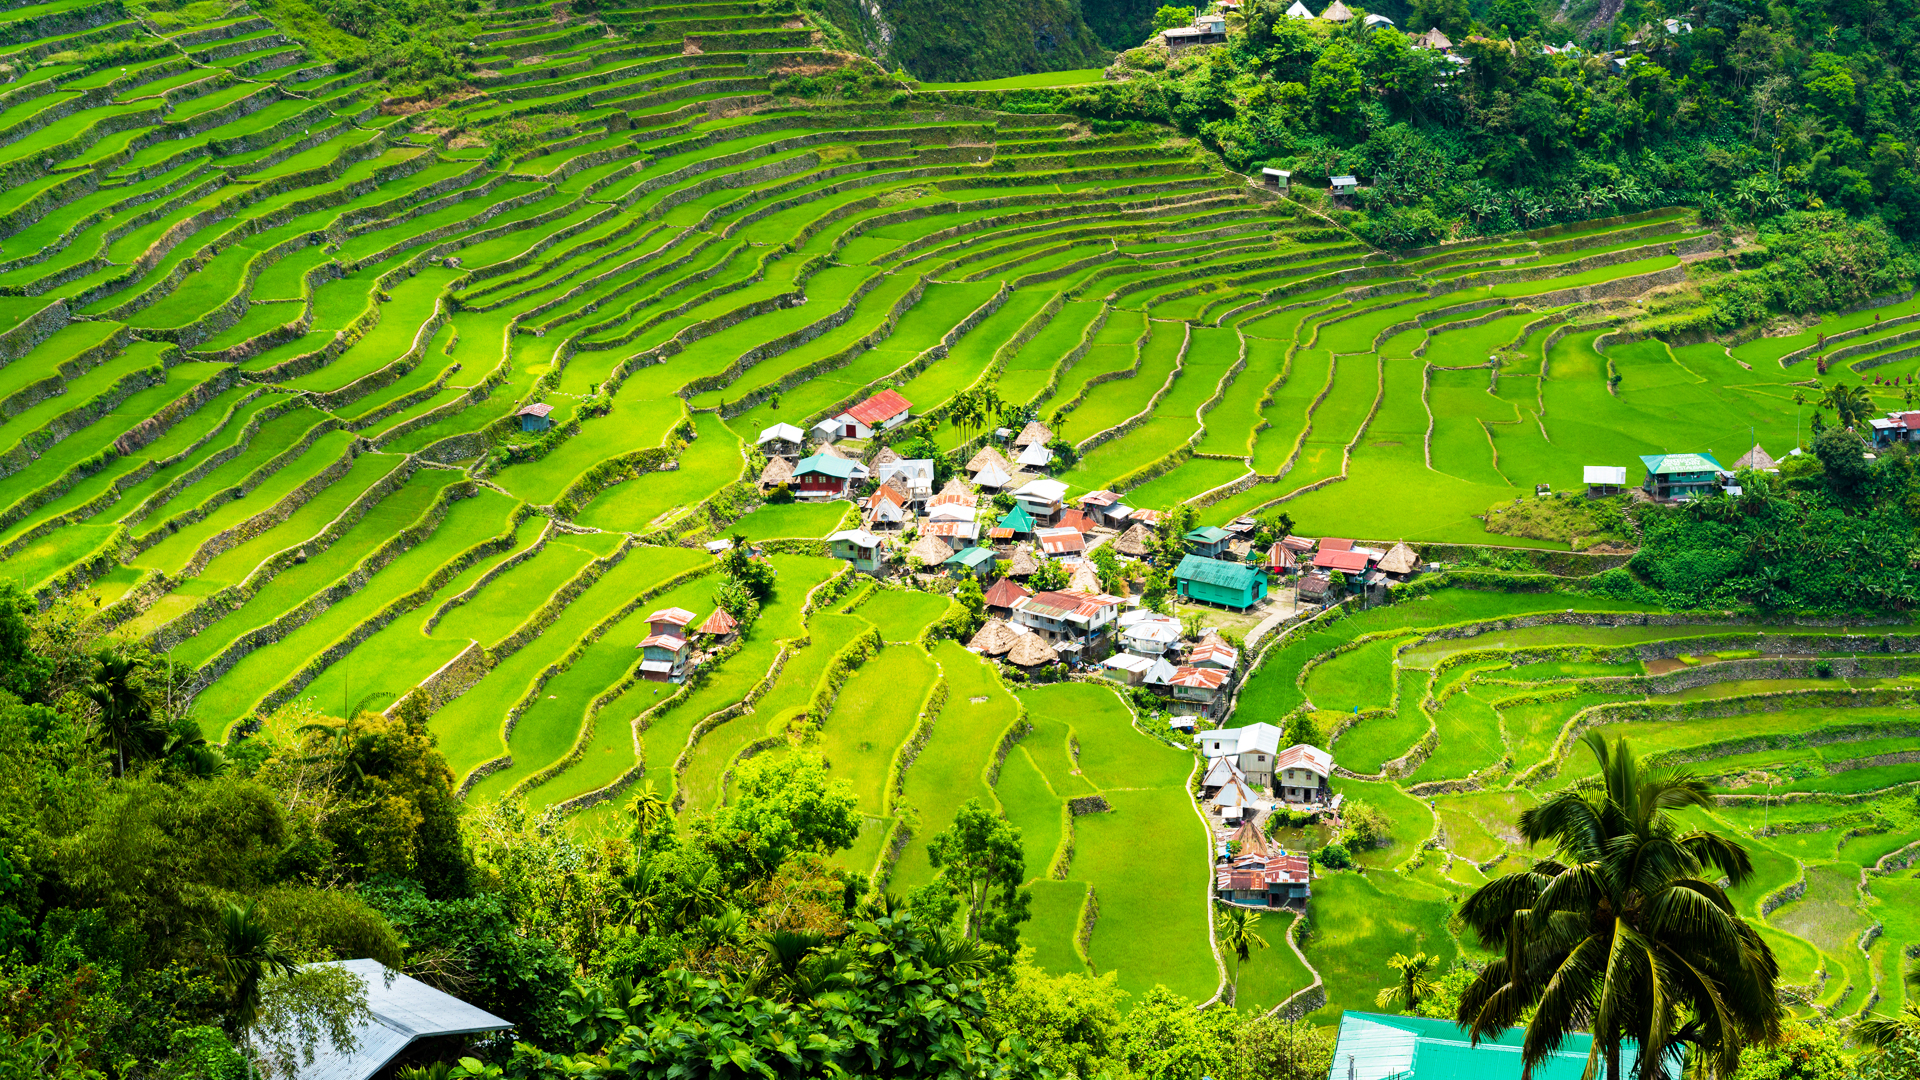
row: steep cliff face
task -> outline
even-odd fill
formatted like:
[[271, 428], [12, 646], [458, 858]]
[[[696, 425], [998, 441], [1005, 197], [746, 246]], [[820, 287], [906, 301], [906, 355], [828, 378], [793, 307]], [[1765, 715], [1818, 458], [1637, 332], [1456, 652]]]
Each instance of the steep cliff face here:
[[1115, 51], [1120, 51], [1138, 46], [1152, 32], [1153, 16], [1163, 0], [1083, 0], [1082, 8], [1084, 20], [1104, 46]]
[[1078, 0], [815, 0], [807, 5], [823, 15], [889, 68], [901, 67], [918, 80], [933, 82], [981, 80], [1040, 72], [1104, 66], [1111, 53], [1085, 21]]

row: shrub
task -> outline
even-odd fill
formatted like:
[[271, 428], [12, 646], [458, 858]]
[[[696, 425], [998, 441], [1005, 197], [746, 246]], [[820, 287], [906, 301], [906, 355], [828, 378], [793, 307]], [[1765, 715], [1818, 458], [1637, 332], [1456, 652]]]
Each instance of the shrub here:
[[1344, 869], [1352, 866], [1352, 860], [1347, 847], [1339, 842], [1333, 842], [1313, 853], [1313, 861], [1328, 869]]
[[1348, 802], [1342, 811], [1342, 820], [1345, 826], [1341, 841], [1346, 847], [1364, 850], [1383, 846], [1389, 841], [1391, 834], [1391, 822], [1383, 812], [1365, 801], [1354, 800]]

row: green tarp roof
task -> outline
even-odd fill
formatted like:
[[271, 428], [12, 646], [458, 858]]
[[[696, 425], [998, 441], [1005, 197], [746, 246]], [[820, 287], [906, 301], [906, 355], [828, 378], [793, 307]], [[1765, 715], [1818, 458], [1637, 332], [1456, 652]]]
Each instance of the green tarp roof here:
[[1228, 539], [1231, 534], [1219, 527], [1208, 526], [1195, 529], [1184, 536], [1186, 540], [1209, 544], [1219, 543]]
[[1241, 590], [1252, 589], [1264, 572], [1252, 565], [1215, 559], [1190, 554], [1184, 556], [1176, 571], [1176, 577], [1183, 580], [1196, 581], [1225, 588]]
[[999, 520], [998, 527], [1011, 529], [1017, 533], [1027, 533], [1035, 530], [1037, 522], [1023, 506], [1017, 504]]

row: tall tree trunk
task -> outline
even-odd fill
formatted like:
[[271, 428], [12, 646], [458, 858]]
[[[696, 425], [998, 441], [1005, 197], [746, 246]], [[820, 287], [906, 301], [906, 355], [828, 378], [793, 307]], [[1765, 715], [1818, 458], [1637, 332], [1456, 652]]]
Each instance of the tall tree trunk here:
[[1621, 1073], [1620, 1060], [1621, 1056], [1620, 1037], [1618, 1031], [1610, 1027], [1604, 1034], [1607, 1060], [1607, 1075], [1606, 1080], [1625, 1080]]

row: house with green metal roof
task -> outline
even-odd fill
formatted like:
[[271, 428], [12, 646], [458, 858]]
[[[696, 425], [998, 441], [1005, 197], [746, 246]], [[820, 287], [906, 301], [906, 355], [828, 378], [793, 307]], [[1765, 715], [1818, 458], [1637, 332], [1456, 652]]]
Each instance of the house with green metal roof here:
[[1263, 600], [1267, 594], [1267, 578], [1263, 567], [1190, 554], [1184, 557], [1174, 573], [1178, 594], [1188, 599], [1243, 610]]
[[[1328, 1080], [1520, 1080], [1523, 1073], [1522, 1051], [1525, 1029], [1516, 1027], [1475, 1042], [1451, 1020], [1349, 1011], [1343, 1013]], [[1531, 1070], [1531, 1080], [1579, 1080], [1584, 1075], [1593, 1036], [1582, 1033], [1569, 1036], [1561, 1046]], [[1621, 1072], [1630, 1077], [1637, 1062], [1637, 1045], [1630, 1042], [1622, 1046]], [[1679, 1071], [1670, 1065], [1660, 1071], [1670, 1077]]]
[[1017, 504], [999, 519], [998, 527], [1011, 530], [1016, 536], [1032, 534], [1037, 526], [1035, 519], [1023, 505]]
[[1644, 455], [1640, 457], [1647, 473], [1642, 490], [1656, 499], [1692, 498], [1714, 493], [1719, 489], [1719, 473], [1726, 471], [1711, 454], [1684, 453], [1678, 454]]
[[992, 576], [996, 567], [997, 553], [990, 547], [971, 546], [957, 552], [944, 561], [943, 565], [956, 577], [969, 573], [984, 581]]
[[1215, 558], [1225, 552], [1232, 535], [1224, 529], [1212, 526], [1205, 526], [1185, 534], [1184, 539], [1191, 554]]

